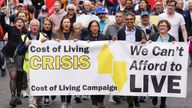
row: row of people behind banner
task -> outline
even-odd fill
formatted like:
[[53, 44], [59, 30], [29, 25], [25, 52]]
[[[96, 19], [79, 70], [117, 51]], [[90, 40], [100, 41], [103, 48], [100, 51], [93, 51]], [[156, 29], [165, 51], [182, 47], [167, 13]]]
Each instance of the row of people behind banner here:
[[[115, 19], [114, 23], [110, 22], [105, 9], [103, 6], [98, 6], [95, 10], [96, 16], [90, 15], [92, 16], [79, 16], [79, 22], [76, 18], [75, 11], [76, 7], [72, 4], [69, 4], [66, 9], [67, 13], [61, 9], [61, 4], [59, 1], [55, 1], [54, 5], [55, 7], [55, 12], [50, 17], [44, 16], [39, 17], [39, 21], [34, 18], [33, 17], [31, 21], [27, 20], [27, 16], [29, 17], [27, 13], [21, 9], [14, 17], [14, 23], [12, 27], [9, 23], [9, 19], [3, 7], [0, 9], [4, 12], [0, 14], [0, 23], [3, 29], [3, 31], [8, 33], [1, 42], [7, 41], [6, 45], [4, 46], [2, 51], [6, 58], [6, 68], [10, 75], [10, 79], [11, 99], [9, 104], [14, 107], [19, 104], [23, 104], [20, 99], [22, 89], [24, 97], [26, 94], [25, 90], [27, 89], [27, 74], [23, 71], [22, 67], [27, 67], [23, 63], [27, 62], [27, 47], [31, 44], [31, 40], [40, 40], [44, 42], [50, 39], [58, 41], [59, 40], [88, 40], [92, 41], [107, 40], [123, 40], [133, 42], [140, 42], [144, 43], [149, 40], [160, 42], [164, 42], [181, 41], [180, 38], [187, 42], [188, 38], [187, 31], [188, 31], [190, 37], [191, 30], [187, 30], [185, 24], [185, 20], [183, 16], [179, 14], [175, 11], [177, 2], [174, 0], [168, 0], [166, 12], [161, 14], [157, 18], [159, 22], [155, 26], [150, 20], [150, 13], [146, 10], [141, 12], [140, 17], [141, 22], [136, 25], [136, 17], [133, 12], [129, 12], [125, 13], [120, 11], [115, 14]], [[104, 107], [103, 100], [105, 96], [91, 96], [93, 108], [97, 108], [99, 104], [99, 107]], [[30, 96], [29, 103], [29, 108], [35, 108], [40, 105], [42, 97], [40, 96]], [[61, 108], [71, 107], [70, 102], [72, 96], [61, 96]], [[128, 97], [127, 101], [128, 101], [130, 108], [133, 107], [133, 102], [137, 107], [139, 106], [138, 97]], [[166, 98], [163, 96], [160, 107], [165, 108], [166, 106]], [[87, 22], [86, 18], [90, 20], [87, 27], [80, 22]], [[153, 104], [156, 105], [157, 103], [157, 96], [153, 100]], [[50, 99], [46, 95], [45, 100], [45, 104]], [[92, 20], [89, 19], [90, 17], [95, 17], [96, 20], [92, 19]], [[189, 4], [192, 4], [192, 0], [189, 0]], [[179, 35], [180, 32], [183, 35]], [[181, 29], [179, 32], [179, 28]]]

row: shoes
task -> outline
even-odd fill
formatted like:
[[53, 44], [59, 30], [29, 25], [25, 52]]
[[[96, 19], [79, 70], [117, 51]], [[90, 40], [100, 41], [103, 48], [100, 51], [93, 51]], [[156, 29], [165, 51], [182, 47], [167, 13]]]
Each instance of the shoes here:
[[51, 100], [54, 101], [56, 98], [56, 96], [51, 96]]
[[152, 99], [152, 103], [153, 105], [157, 105], [158, 102], [158, 98], [157, 97], [153, 97]]
[[134, 103], [136, 107], [140, 107], [140, 105], [138, 99], [134, 99]]
[[77, 102], [75, 103], [79, 103], [82, 102], [79, 97], [75, 97], [74, 100]]
[[72, 108], [71, 104], [68, 103], [67, 106], [67, 108]]
[[192, 63], [190, 63], [189, 67], [192, 67]]
[[122, 103], [121, 102], [118, 97], [119, 96], [113, 96], [113, 100], [118, 104]]
[[147, 97], [141, 96], [139, 100], [140, 103], [144, 103], [145, 102], [145, 98]]
[[45, 98], [44, 99], [44, 103], [45, 105], [49, 105], [50, 104], [49, 97]]
[[128, 108], [133, 108], [133, 103], [130, 103], [128, 106]]
[[89, 99], [88, 95], [83, 95], [82, 98], [84, 100], [89, 100]]
[[67, 108], [67, 103], [61, 103], [61, 108]]
[[99, 108], [105, 108], [104, 103], [102, 102], [100, 103], [99, 104]]
[[22, 102], [18, 96], [15, 100], [15, 101], [17, 105], [21, 105], [22, 103]]
[[1, 69], [1, 75], [4, 77], [6, 74], [6, 70], [5, 69]]
[[14, 97], [13, 96], [9, 104], [11, 107], [16, 107], [16, 100], [15, 102], [16, 98]]
[[96, 105], [92, 105], [92, 107], [90, 108], [98, 108], [98, 106]]
[[160, 104], [160, 108], [166, 108], [166, 104]]
[[30, 103], [29, 108], [37, 108], [37, 106], [33, 104], [31, 104]]
[[29, 95], [26, 90], [22, 90], [21, 93], [23, 98], [28, 98], [29, 96]]

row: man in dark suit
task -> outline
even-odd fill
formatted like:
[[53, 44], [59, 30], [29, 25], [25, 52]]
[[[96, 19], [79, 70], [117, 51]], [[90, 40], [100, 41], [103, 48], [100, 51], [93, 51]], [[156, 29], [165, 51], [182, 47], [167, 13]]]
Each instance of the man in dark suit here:
[[186, 24], [186, 28], [189, 35], [190, 28], [192, 27], [192, 0], [189, 0], [188, 4], [189, 6], [189, 8], [186, 12], [186, 21], [187, 23]]
[[[135, 26], [135, 14], [134, 14], [130, 12], [131, 13], [127, 13], [124, 18], [125, 18], [125, 27], [121, 28], [118, 33], [117, 38], [119, 40], [124, 40], [128, 42], [144, 42], [146, 41], [146, 37], [144, 31], [143, 31], [138, 27]], [[138, 107], [140, 106], [138, 101], [138, 97], [136, 96], [127, 96], [127, 103], [129, 104], [128, 108], [133, 108], [133, 102], [137, 108]]]
[[130, 12], [126, 14], [125, 17], [125, 24], [126, 26], [120, 29], [117, 36], [118, 38], [118, 40], [124, 40], [132, 42], [135, 42], [146, 41], [146, 37], [145, 34], [139, 27], [135, 26], [135, 21], [136, 19], [135, 14], [134, 14]]

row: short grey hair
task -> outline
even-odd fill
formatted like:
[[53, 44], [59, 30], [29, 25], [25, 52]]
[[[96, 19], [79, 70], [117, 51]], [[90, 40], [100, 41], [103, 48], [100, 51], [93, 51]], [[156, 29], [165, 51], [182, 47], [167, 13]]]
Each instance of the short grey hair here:
[[76, 11], [76, 6], [73, 4], [68, 4], [66, 8], [67, 13], [68, 11], [68, 10], [71, 6], [74, 10], [75, 13]]
[[37, 23], [38, 25], [39, 26], [40, 26], [40, 22], [36, 19], [32, 19], [30, 22], [30, 26], [29, 24], [30, 28], [33, 23]]

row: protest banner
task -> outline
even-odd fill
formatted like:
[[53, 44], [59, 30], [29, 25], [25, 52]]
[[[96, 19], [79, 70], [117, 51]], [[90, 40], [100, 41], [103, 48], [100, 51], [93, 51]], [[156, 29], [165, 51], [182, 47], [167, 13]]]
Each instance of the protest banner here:
[[112, 95], [155, 96], [184, 97], [186, 97], [187, 79], [188, 55], [188, 43], [167, 43], [155, 42], [143, 44], [137, 43], [132, 43], [124, 41], [99, 41], [95, 42], [77, 41], [78, 42], [70, 41], [62, 41], [58, 42], [54, 41], [48, 41], [44, 43], [40, 43], [39, 41], [33, 41], [28, 50], [30, 56], [29, 60], [30, 68], [30, 91], [32, 95], [107, 95], [114, 94]]

